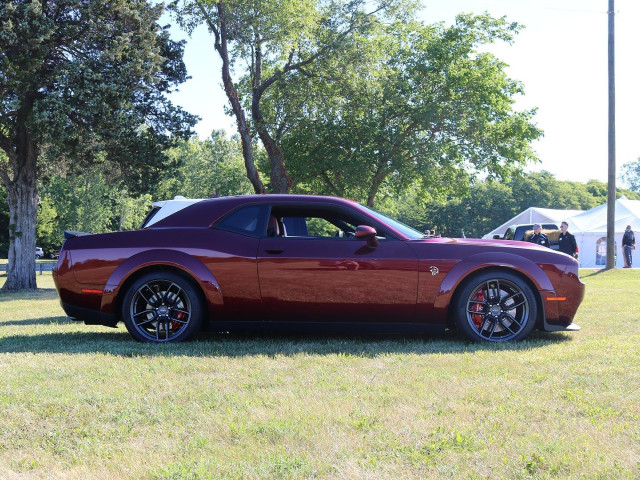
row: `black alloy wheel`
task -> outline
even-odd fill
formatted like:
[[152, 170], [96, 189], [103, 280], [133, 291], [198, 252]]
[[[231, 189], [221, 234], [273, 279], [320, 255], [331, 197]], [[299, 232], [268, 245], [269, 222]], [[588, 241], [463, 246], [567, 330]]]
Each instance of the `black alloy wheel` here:
[[518, 276], [505, 271], [495, 271], [484, 273], [473, 277], [464, 284], [457, 297], [456, 306], [456, 324], [459, 330], [468, 338], [474, 341], [484, 341], [493, 342], [516, 341], [524, 339], [534, 328], [537, 314], [537, 307], [534, 295], [527, 283]]
[[202, 302], [196, 288], [191, 282], [179, 275], [172, 272], [161, 271], [149, 273], [136, 280], [127, 291], [122, 306], [122, 318], [129, 333], [137, 340], [143, 342], [174, 342], [186, 340], [198, 332], [201, 328], [203, 311]]

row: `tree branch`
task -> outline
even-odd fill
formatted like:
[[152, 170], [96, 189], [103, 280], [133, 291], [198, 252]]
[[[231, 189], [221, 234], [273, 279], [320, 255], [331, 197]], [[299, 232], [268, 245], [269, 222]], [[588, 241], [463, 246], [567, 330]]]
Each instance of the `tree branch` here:
[[[256, 91], [260, 97], [264, 91], [284, 74], [294, 70], [297, 70], [310, 64], [322, 56], [330, 50], [331, 44], [326, 44], [310, 57], [305, 60], [302, 60], [296, 63], [292, 63], [293, 50], [290, 54], [288, 62], [281, 70], [277, 70], [272, 76], [259, 85]], [[348, 28], [343, 32], [339, 34], [334, 43], [338, 43], [345, 38], [356, 29], [359, 24], [352, 16], [352, 21]], [[364, 15], [367, 18], [375, 14], [384, 8], [382, 6], [377, 9]]]
[[9, 138], [0, 130], [0, 148], [9, 156], [12, 151], [12, 144]]
[[196, 0], [196, 3], [204, 18], [206, 23], [210, 30], [214, 33], [216, 49], [218, 49], [220, 44], [220, 32], [214, 20], [211, 16], [206, 10], [200, 1]]

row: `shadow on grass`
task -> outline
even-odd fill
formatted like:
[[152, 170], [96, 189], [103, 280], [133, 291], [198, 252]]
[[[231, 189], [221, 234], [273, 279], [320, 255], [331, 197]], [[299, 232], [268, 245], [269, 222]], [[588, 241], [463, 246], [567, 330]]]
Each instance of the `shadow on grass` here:
[[473, 343], [462, 340], [455, 332], [448, 331], [437, 335], [425, 336], [402, 336], [380, 335], [371, 336], [315, 335], [224, 334], [202, 333], [193, 341], [174, 344], [145, 344], [134, 341], [122, 326], [118, 329], [105, 332], [84, 332], [52, 333], [33, 335], [17, 335], [0, 338], [0, 352], [7, 353], [14, 352], [80, 354], [94, 353], [133, 357], [140, 356], [184, 356], [199, 357], [292, 356], [301, 354], [312, 355], [345, 355], [371, 358], [387, 354], [446, 354], [471, 353], [479, 351], [524, 351], [570, 341], [572, 337], [566, 333], [533, 332], [528, 339], [522, 342], [501, 344]]
[[580, 274], [580, 278], [582, 278], [582, 279], [591, 277], [599, 275], [603, 273], [609, 272], [612, 270], [608, 270], [604, 268], [600, 269], [598, 269], [593, 271], [586, 274]]
[[74, 322], [67, 317], [63, 316], [56, 316], [58, 317], [53, 317], [33, 319], [14, 320], [4, 321], [0, 321], [0, 326], [22, 326], [45, 325], [52, 325], [69, 324]]
[[41, 288], [30, 290], [19, 290], [3, 291], [0, 284], [0, 302], [22, 300], [28, 299], [29, 300], [48, 300], [57, 298], [57, 292], [55, 288]]

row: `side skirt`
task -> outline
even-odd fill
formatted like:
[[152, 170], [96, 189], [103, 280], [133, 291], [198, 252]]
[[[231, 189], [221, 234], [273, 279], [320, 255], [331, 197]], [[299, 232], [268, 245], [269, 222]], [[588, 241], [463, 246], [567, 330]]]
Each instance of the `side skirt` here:
[[205, 329], [212, 332], [255, 333], [265, 333], [288, 334], [298, 333], [327, 334], [366, 335], [400, 334], [417, 335], [443, 333], [446, 329], [446, 325], [440, 324], [436, 325], [409, 323], [375, 323], [353, 322], [308, 322], [256, 321], [239, 322], [211, 321]]

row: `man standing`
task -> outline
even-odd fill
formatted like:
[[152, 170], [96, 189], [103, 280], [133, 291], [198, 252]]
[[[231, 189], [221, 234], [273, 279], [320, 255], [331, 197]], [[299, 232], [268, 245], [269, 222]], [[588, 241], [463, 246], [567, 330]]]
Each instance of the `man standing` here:
[[536, 244], [550, 248], [550, 246], [548, 238], [545, 234], [541, 232], [541, 224], [534, 224], [534, 233], [529, 237], [528, 241]]
[[635, 249], [635, 237], [630, 225], [627, 225], [625, 232], [622, 239], [622, 244], [624, 260], [625, 264], [623, 268], [632, 268], [632, 250]]
[[567, 254], [577, 259], [577, 252], [578, 250], [577, 243], [574, 236], [568, 232], [568, 224], [565, 220], [561, 224], [561, 233], [558, 240], [559, 244], [559, 251]]

